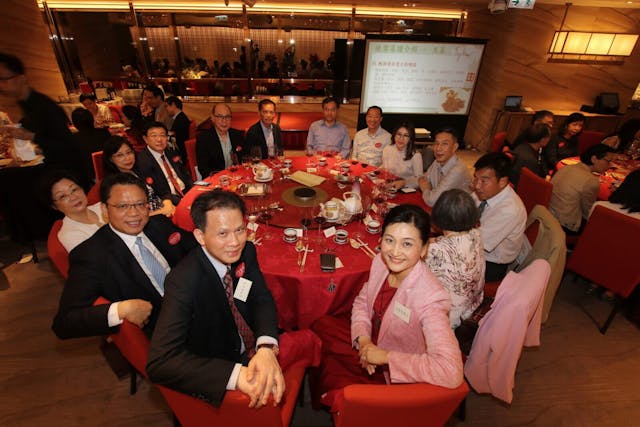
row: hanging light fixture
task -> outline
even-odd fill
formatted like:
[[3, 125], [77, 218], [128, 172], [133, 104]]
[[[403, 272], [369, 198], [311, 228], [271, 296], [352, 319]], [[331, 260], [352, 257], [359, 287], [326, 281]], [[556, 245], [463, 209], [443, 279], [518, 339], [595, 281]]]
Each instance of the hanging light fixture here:
[[563, 30], [563, 28], [569, 8], [573, 3], [566, 3], [566, 8], [559, 30], [555, 32], [553, 40], [549, 49], [550, 56], [549, 62], [576, 62], [622, 64], [624, 58], [630, 56], [636, 44], [639, 35], [635, 34], [590, 32], [580, 31], [569, 31]]

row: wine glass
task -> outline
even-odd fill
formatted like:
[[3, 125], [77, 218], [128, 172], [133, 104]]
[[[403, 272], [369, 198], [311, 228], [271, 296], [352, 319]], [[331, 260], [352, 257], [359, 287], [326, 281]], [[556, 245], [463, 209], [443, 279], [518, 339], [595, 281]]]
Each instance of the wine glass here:
[[258, 164], [262, 158], [262, 151], [260, 146], [252, 146], [250, 150], [250, 155], [251, 163], [254, 165]]
[[317, 225], [318, 223], [318, 242], [321, 243], [323, 239], [322, 238], [322, 231], [323, 223], [324, 225], [327, 221], [324, 215], [323, 214], [322, 208], [319, 204], [314, 207], [314, 216], [313, 220]]
[[267, 194], [263, 199], [264, 204], [263, 205], [260, 214], [261, 219], [265, 222], [265, 231], [263, 235], [263, 240], [272, 240], [273, 236], [269, 228], [269, 222], [273, 216], [273, 211], [271, 207], [271, 198]]
[[315, 155], [315, 151], [313, 147], [309, 146], [307, 146], [305, 152], [306, 157], [307, 155], [307, 165], [309, 166], [313, 165], [312, 157]]

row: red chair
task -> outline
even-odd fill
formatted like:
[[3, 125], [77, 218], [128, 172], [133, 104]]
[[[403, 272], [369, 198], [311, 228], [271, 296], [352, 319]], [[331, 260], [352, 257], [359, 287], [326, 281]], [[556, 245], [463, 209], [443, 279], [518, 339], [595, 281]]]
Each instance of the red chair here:
[[[534, 173], [527, 168], [522, 167], [517, 189], [517, 193], [522, 200], [528, 214], [530, 214], [534, 206], [539, 205], [549, 208], [553, 188], [553, 184], [549, 181], [545, 180]], [[538, 229], [538, 223], [536, 222], [526, 229], [525, 234], [531, 244], [536, 240]]]
[[195, 139], [197, 135], [197, 123], [195, 120], [191, 120], [190, 122], [189, 131], [189, 139]]
[[96, 181], [101, 181], [105, 175], [103, 163], [103, 151], [92, 152], [92, 161], [95, 173]]
[[196, 139], [194, 138], [185, 141], [185, 148], [187, 156], [187, 163], [191, 174], [194, 181], [198, 180], [198, 173], [196, 169], [197, 165], [196, 150]]
[[[298, 393], [301, 387], [306, 368], [305, 363], [299, 363], [292, 366], [284, 372], [285, 384], [286, 389], [280, 405], [275, 407], [270, 403], [258, 410], [248, 408], [250, 398], [238, 391], [228, 391], [220, 407], [216, 408], [203, 401], [160, 385], [154, 384], [161, 392], [182, 427], [208, 427], [213, 425], [226, 426], [246, 426], [255, 425], [271, 427], [284, 427], [290, 424]], [[146, 366], [150, 344], [149, 340], [140, 328], [125, 320], [120, 326], [118, 332], [109, 336], [122, 354], [137, 371], [147, 379]], [[99, 298], [93, 305], [110, 303], [105, 298]], [[318, 358], [319, 356], [319, 346], [315, 350]]]
[[89, 191], [86, 196], [88, 205], [91, 205], [100, 202], [100, 187], [101, 181], [97, 181], [92, 187]]
[[111, 113], [112, 117], [114, 121], [119, 123], [123, 123], [122, 117], [123, 115], [121, 106], [112, 105], [108, 105], [108, 107]]
[[605, 132], [593, 131], [582, 131], [578, 136], [578, 153], [581, 154], [586, 151], [589, 147], [599, 144], [603, 140], [605, 136]]
[[49, 256], [52, 262], [61, 275], [66, 279], [68, 275], [69, 265], [68, 253], [57, 237], [58, 233], [62, 226], [62, 220], [56, 220], [53, 225], [49, 233], [47, 243], [47, 248]]
[[640, 282], [640, 270], [637, 259], [637, 245], [640, 238], [640, 221], [618, 212], [600, 206], [596, 206], [567, 263], [567, 269], [615, 293], [615, 302], [612, 310], [600, 330], [601, 334], [605, 334], [621, 305]]
[[495, 134], [492, 141], [490, 152], [498, 152], [503, 151], [502, 148], [504, 145], [507, 136], [507, 132], [500, 132], [496, 134]]
[[363, 426], [372, 427], [384, 427], [396, 425], [405, 426], [443, 426], [462, 402], [469, 390], [467, 383], [463, 382], [457, 389], [449, 389], [429, 384], [407, 384], [375, 385], [353, 384], [344, 388], [344, 403], [341, 411], [333, 414], [334, 426], [339, 427]]

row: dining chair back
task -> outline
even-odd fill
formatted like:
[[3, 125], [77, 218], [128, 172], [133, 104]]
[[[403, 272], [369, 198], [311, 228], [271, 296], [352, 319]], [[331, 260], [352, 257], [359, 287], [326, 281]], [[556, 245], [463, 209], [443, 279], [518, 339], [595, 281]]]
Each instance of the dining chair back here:
[[490, 147], [490, 152], [501, 152], [507, 137], [507, 133], [508, 132], [504, 131], [503, 132], [499, 132], [495, 134], [492, 140], [491, 149]]
[[551, 268], [551, 272], [544, 296], [541, 322], [544, 323], [547, 321], [552, 304], [563, 276], [566, 260], [566, 241], [565, 234], [558, 220], [551, 214], [547, 208], [541, 205], [536, 205], [529, 214], [527, 222], [527, 228], [530, 228], [533, 224], [538, 224], [538, 232], [532, 248], [527, 256], [515, 270], [517, 272], [521, 271], [532, 263], [535, 259], [544, 259], [549, 262]]
[[450, 389], [425, 383], [415, 384], [399, 384], [383, 385], [357, 384], [349, 385], [344, 388], [344, 402], [341, 410], [333, 414], [333, 418], [335, 427], [348, 427], [360, 425], [370, 427], [384, 427], [393, 425], [408, 426], [443, 426], [463, 401], [469, 390], [468, 384], [464, 381], [458, 388]]
[[[297, 399], [305, 373], [308, 360], [319, 358], [319, 339], [318, 346], [313, 349], [318, 355], [300, 359], [304, 362], [296, 363], [284, 370], [285, 392], [280, 405], [274, 407], [271, 401], [258, 410], [248, 408], [250, 401], [246, 395], [238, 391], [227, 391], [221, 406], [217, 408], [201, 400], [158, 384], [153, 385], [158, 388], [173, 412], [175, 418], [182, 427], [206, 427], [214, 425], [242, 427], [252, 425], [271, 427], [285, 427], [290, 424]], [[150, 341], [140, 328], [125, 320], [119, 327], [117, 332], [110, 335], [111, 339], [126, 359], [143, 377], [148, 379], [146, 369]], [[108, 304], [107, 299], [99, 298], [94, 304]]]
[[478, 330], [473, 341], [470, 353], [465, 363], [464, 372], [469, 384], [477, 393], [490, 393], [495, 397], [508, 403], [512, 402], [516, 370], [523, 346], [540, 346], [540, 333], [543, 295], [549, 279], [551, 268], [546, 260], [539, 259], [534, 261], [526, 268], [519, 273], [511, 271], [502, 281], [490, 310], [480, 321]]
[[528, 214], [531, 212], [534, 206], [539, 205], [549, 208], [549, 206], [553, 189], [553, 184], [537, 175], [524, 166], [521, 171], [517, 189], [517, 193], [522, 200]]
[[118, 123], [123, 123], [122, 116], [123, 115], [121, 106], [112, 105], [108, 105], [108, 107], [111, 113], [112, 117], [113, 120]]
[[86, 193], [87, 200], [87, 204], [90, 205], [100, 202], [100, 187], [101, 181], [97, 181], [91, 188], [87, 194]]
[[195, 139], [197, 135], [197, 122], [194, 120], [190, 120], [190, 123], [188, 137], [190, 139]]
[[586, 130], [578, 134], [578, 154], [582, 154], [584, 152], [592, 146], [599, 144], [605, 137], [605, 132], [593, 131]]
[[623, 302], [632, 292], [640, 282], [640, 270], [637, 263], [637, 245], [640, 240], [640, 220], [631, 217], [602, 206], [596, 206], [579, 238], [575, 247], [568, 260], [567, 269], [607, 289], [615, 294], [615, 303], [607, 319], [599, 330], [604, 335]]
[[185, 141], [185, 148], [187, 156], [187, 162], [190, 174], [195, 182], [200, 179], [198, 176], [196, 154], [196, 139], [192, 138]]
[[103, 163], [103, 151], [97, 151], [92, 153], [92, 161], [96, 179], [96, 181], [101, 181], [105, 175]]
[[62, 225], [62, 220], [56, 220], [53, 224], [48, 236], [47, 243], [47, 251], [52, 262], [61, 275], [66, 279], [68, 275], [69, 265], [68, 253], [57, 237]]

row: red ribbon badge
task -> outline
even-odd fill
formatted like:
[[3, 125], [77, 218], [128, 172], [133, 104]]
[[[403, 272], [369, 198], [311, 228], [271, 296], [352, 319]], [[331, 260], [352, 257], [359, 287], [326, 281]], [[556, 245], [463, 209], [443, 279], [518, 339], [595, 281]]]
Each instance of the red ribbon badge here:
[[146, 182], [148, 185], [152, 185], [154, 181], [153, 180], [151, 177], [146, 177]]
[[242, 151], [242, 146], [238, 145], [235, 149], [236, 152], [238, 152]]
[[178, 155], [177, 155], [172, 158], [173, 163], [181, 163], [181, 157]]
[[168, 241], [171, 245], [176, 245], [180, 242], [181, 238], [181, 234], [178, 232], [174, 232], [169, 236]]
[[241, 262], [237, 267], [235, 271], [235, 274], [236, 278], [242, 278], [245, 272], [245, 263], [243, 262]]
[[378, 143], [375, 144], [375, 148], [379, 148], [377, 149], [381, 148], [382, 144], [378, 142]]
[[559, 145], [559, 147], [564, 147], [565, 145], [565, 143], [564, 142], [560, 142]]

